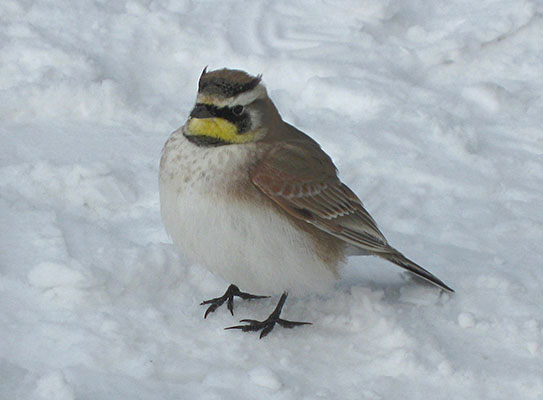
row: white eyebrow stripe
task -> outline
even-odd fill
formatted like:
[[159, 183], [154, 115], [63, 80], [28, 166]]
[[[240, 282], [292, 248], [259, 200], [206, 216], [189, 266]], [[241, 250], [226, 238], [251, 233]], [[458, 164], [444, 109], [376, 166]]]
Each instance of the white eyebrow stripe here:
[[231, 104], [232, 106], [237, 105], [241, 105], [245, 106], [251, 103], [257, 99], [266, 97], [266, 90], [263, 85], [259, 84], [254, 88], [237, 96], [232, 100]]
[[[245, 106], [260, 98], [265, 98], [267, 95], [266, 89], [263, 85], [259, 84], [254, 88], [249, 91], [242, 93], [237, 96], [233, 98], [222, 99], [218, 98], [213, 98], [212, 103], [213, 104], [218, 107], [224, 107], [226, 106], [231, 107], [236, 105], [240, 105]], [[210, 103], [209, 99], [210, 95], [206, 94], [199, 94], [197, 97], [197, 102], [206, 103]]]

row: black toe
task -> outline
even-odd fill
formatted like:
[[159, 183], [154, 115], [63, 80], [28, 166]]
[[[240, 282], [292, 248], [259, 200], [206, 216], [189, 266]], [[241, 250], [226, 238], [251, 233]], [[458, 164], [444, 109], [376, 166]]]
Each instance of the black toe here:
[[267, 298], [270, 296], [263, 296], [248, 294], [250, 293], [241, 292], [239, 288], [235, 285], [231, 284], [223, 295], [219, 297], [208, 300], [202, 302], [201, 305], [210, 305], [205, 312], [204, 317], [205, 318], [226, 302], [227, 302], [227, 308], [233, 316], [234, 314], [233, 310], [234, 306], [234, 297], [236, 296], [242, 299], [246, 300]]
[[244, 332], [261, 331], [260, 338], [267, 336], [274, 328], [276, 323], [285, 328], [291, 328], [302, 325], [309, 325], [312, 323], [306, 322], [289, 321], [280, 318], [281, 311], [288, 295], [285, 291], [281, 297], [275, 309], [266, 320], [262, 321], [247, 319], [239, 320], [246, 325], [238, 325], [225, 328], [226, 330], [233, 329], [238, 329]]

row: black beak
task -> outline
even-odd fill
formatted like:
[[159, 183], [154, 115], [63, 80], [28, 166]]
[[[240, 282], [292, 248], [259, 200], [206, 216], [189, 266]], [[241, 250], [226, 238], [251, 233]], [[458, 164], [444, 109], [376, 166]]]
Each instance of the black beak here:
[[196, 104], [190, 114], [190, 117], [203, 119], [204, 118], [210, 118], [214, 116], [211, 112], [210, 107], [207, 106], [209, 105], [203, 104]]

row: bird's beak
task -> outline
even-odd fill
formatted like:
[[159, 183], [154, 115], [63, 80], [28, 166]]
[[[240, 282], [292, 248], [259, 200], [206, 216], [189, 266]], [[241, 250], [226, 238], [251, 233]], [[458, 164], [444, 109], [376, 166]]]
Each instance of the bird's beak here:
[[203, 119], [206, 118], [212, 118], [213, 116], [206, 104], [203, 104], [199, 103], [194, 107], [190, 114], [190, 117], [193, 118]]

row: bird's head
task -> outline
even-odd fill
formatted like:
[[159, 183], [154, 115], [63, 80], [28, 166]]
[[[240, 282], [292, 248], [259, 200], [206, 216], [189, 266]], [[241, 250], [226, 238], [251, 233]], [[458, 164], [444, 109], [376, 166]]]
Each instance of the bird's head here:
[[266, 136], [272, 118], [278, 116], [277, 111], [268, 96], [265, 88], [261, 82], [261, 76], [252, 76], [241, 70], [222, 69], [208, 72], [205, 68], [200, 78], [196, 103], [185, 126], [184, 135], [192, 142], [200, 146], [218, 146], [234, 144], [244, 144], [258, 141]]

